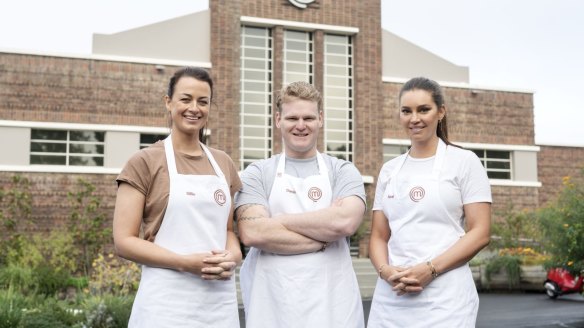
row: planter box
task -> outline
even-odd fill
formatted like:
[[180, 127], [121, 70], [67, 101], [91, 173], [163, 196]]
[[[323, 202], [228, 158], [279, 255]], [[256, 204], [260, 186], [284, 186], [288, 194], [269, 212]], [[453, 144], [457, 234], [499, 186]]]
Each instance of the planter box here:
[[506, 272], [503, 270], [497, 273], [491, 275], [490, 281], [487, 281], [486, 274], [486, 265], [480, 265], [478, 266], [471, 266], [471, 269], [477, 290], [506, 290], [529, 291], [544, 291], [543, 284], [546, 278], [547, 272], [541, 265], [521, 265], [520, 281], [518, 286], [510, 288]]

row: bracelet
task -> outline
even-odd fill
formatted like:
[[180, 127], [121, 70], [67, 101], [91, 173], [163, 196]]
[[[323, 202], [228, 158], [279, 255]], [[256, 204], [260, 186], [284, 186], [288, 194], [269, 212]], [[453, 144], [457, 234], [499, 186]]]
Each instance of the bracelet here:
[[323, 242], [321, 249], [320, 248], [319, 252], [324, 252], [327, 247], [329, 243], [327, 242]]
[[378, 271], [379, 277], [383, 279], [383, 277], [381, 276], [383, 268], [386, 266], [388, 266], [388, 264], [383, 264], [379, 266]]
[[431, 261], [427, 261], [426, 263], [430, 268], [432, 277], [435, 278], [437, 278], [439, 274], [438, 273], [435, 268], [432, 262]]

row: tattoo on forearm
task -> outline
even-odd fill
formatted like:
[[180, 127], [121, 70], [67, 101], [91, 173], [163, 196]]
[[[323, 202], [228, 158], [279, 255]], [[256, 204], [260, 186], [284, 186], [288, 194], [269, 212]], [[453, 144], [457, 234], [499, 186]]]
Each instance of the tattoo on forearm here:
[[235, 214], [236, 220], [238, 221], [253, 220], [262, 218], [267, 216], [261, 214], [257, 214], [254, 216], [248, 215], [244, 215], [245, 212], [250, 208], [254, 206], [262, 206], [258, 204], [246, 204], [237, 208]]
[[263, 217], [257, 216], [243, 216], [238, 218], [239, 221], [243, 221], [250, 220], [248, 221], [259, 219]]

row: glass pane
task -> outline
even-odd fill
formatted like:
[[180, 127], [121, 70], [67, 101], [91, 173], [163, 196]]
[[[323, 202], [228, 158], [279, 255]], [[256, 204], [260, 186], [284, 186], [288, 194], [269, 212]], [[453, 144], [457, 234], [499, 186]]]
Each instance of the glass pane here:
[[334, 86], [347, 87], [348, 85], [348, 78], [344, 77], [326, 77], [326, 82], [324, 83], [328, 86]]
[[307, 42], [286, 40], [286, 50], [309, 51]]
[[488, 171], [487, 174], [490, 179], [510, 179], [510, 172], [498, 172]]
[[327, 151], [336, 151], [343, 152], [347, 151], [347, 145], [344, 143], [327, 143]]
[[327, 120], [326, 123], [326, 129], [341, 130], [347, 130], [348, 128], [348, 121], [340, 120], [342, 121], [336, 120]]
[[69, 165], [72, 166], [103, 166], [103, 157], [87, 157], [75, 156], [71, 156], [69, 159]]
[[267, 135], [267, 129], [263, 128], [247, 127], [243, 127], [243, 133], [244, 137], [248, 136], [253, 137], [266, 137]]
[[267, 117], [263, 116], [258, 116], [247, 115], [243, 116], [243, 124], [246, 125], [250, 125], [269, 126]]
[[347, 160], [346, 156], [344, 155], [346, 154], [330, 153], [328, 154], [335, 157], [336, 157], [343, 160]]
[[34, 129], [32, 130], [31, 131], [31, 139], [56, 140], [67, 140], [67, 131], [49, 130], [40, 130]]
[[264, 82], [243, 82], [244, 88], [242, 88], [246, 91], [251, 91], [266, 92], [268, 87], [266, 83]]
[[308, 53], [304, 52], [295, 52], [289, 51], [287, 52], [286, 53], [286, 60], [289, 61], [295, 61], [306, 62], [310, 63], [309, 57]]
[[103, 154], [104, 150], [104, 146], [102, 145], [80, 144], [73, 144], [73, 143], [69, 145], [69, 152], [72, 154]]
[[471, 151], [475, 153], [480, 159], [483, 159], [484, 157], [484, 150], [471, 149]]
[[266, 105], [247, 104], [243, 104], [243, 113], [246, 114], [266, 114], [268, 113], [268, 109]]
[[70, 131], [70, 140], [73, 141], [94, 141], [103, 142], [105, 133], [104, 132], [86, 131]]
[[304, 40], [308, 40], [308, 33], [306, 32], [296, 31], [286, 30], [285, 33], [285, 38], [287, 39]]
[[335, 107], [344, 109], [348, 107], [349, 107], [348, 101], [347, 99], [339, 98], [327, 98], [325, 102], [327, 107]]
[[327, 109], [326, 111], [325, 118], [345, 119], [347, 119], [347, 111], [345, 110], [341, 110]]
[[31, 142], [31, 152], [40, 152], [59, 153], [66, 153], [66, 143], [46, 143]]
[[30, 163], [32, 164], [45, 165], [66, 165], [66, 157], [64, 156], [53, 156], [35, 155], [31, 155], [30, 158]]
[[510, 168], [510, 162], [503, 162], [491, 161], [487, 161], [487, 168], [490, 169], [504, 169], [509, 170]]
[[327, 66], [326, 69], [327, 70], [326, 73], [328, 75], [335, 75], [348, 76], [349, 74], [349, 70], [347, 66]]
[[164, 140], [167, 136], [166, 134], [141, 134], [140, 137], [140, 143], [143, 144], [153, 144], [158, 141], [160, 140]]
[[509, 159], [510, 157], [510, 152], [506, 151], [497, 151], [487, 150], [487, 158], [500, 159]]
[[244, 37], [243, 44], [245, 46], [262, 47], [266, 47], [267, 45], [267, 39], [265, 38], [252, 37], [246, 36], [248, 37]]
[[268, 80], [267, 76], [267, 72], [263, 71], [255, 71], [245, 70], [243, 73], [243, 79], [246, 80], [253, 80], [266, 81]]
[[242, 29], [243, 33], [249, 35], [262, 36], [266, 36], [268, 35], [267, 30], [266, 28], [260, 28], [245, 26], [246, 27], [242, 27]]
[[347, 48], [347, 46], [341, 45], [336, 45], [328, 44], [327, 43], [326, 48], [327, 53], [346, 54], [348, 53]]
[[257, 60], [251, 59], [245, 59], [244, 62], [244, 68], [261, 69], [267, 69], [268, 63], [268, 61], [264, 59]]
[[246, 138], [244, 139], [243, 140], [242, 147], [247, 148], [257, 148], [264, 149], [268, 148], [267, 141], [269, 140], [265, 139], [256, 139]]
[[339, 132], [327, 131], [326, 134], [327, 140], [336, 141], [342, 141], [349, 140], [347, 132]]
[[285, 70], [288, 72], [300, 72], [305, 73], [309, 72], [309, 66], [308, 64], [298, 63], [286, 63], [285, 66]]
[[245, 150], [243, 151], [244, 155], [244, 158], [248, 160], [254, 160], [265, 159], [266, 153], [265, 151], [261, 150]]
[[269, 51], [264, 49], [258, 49], [244, 48], [243, 51], [243, 55], [244, 57], [257, 58], [261, 58], [263, 59], [268, 58]]
[[285, 75], [285, 82], [288, 83], [299, 81], [302, 81], [311, 83], [310, 79], [311, 75], [310, 74], [294, 73], [289, 73]]
[[348, 42], [348, 36], [334, 35], [327, 34], [326, 36], [325, 34], [325, 43], [334, 43], [347, 44]]
[[325, 58], [325, 64], [330, 65], [328, 64], [337, 65], [347, 65], [350, 63], [349, 62], [346, 56], [336, 55], [326, 55]]
[[242, 94], [242, 98], [245, 102], [262, 103], [268, 103], [267, 94], [263, 93], [257, 93], [245, 92]]
[[349, 96], [348, 89], [344, 88], [340, 88], [328, 87], [327, 86], [325, 96], [328, 97], [341, 97], [346, 98]]

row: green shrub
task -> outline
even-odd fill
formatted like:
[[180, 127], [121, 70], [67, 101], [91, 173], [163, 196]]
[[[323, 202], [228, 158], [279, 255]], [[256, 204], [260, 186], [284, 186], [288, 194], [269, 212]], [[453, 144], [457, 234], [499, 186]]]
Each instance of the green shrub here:
[[89, 286], [92, 295], [109, 295], [124, 296], [132, 294], [137, 290], [139, 283], [141, 270], [139, 266], [135, 263], [111, 254], [105, 255], [99, 254], [92, 264], [92, 272], [90, 277]]
[[506, 272], [508, 280], [508, 285], [510, 289], [519, 285], [520, 281], [520, 276], [521, 270], [520, 266], [521, 262], [520, 258], [518, 256], [506, 255], [494, 257], [487, 262], [486, 269], [486, 277], [488, 282], [490, 282], [493, 274], [501, 272], [503, 269]]
[[73, 241], [80, 251], [76, 257], [79, 271], [88, 276], [90, 272], [93, 259], [103, 250], [103, 246], [112, 242], [112, 232], [111, 228], [107, 227], [107, 217], [99, 209], [101, 202], [100, 198], [93, 194], [96, 188], [93, 184], [82, 179], [78, 179], [79, 190], [67, 193], [72, 206], [72, 210], [69, 218], [68, 229], [73, 237]]
[[539, 211], [538, 214], [539, 221], [544, 232], [543, 244], [551, 256], [551, 260], [546, 263], [546, 267], [564, 267], [573, 274], [577, 274], [584, 269], [584, 168], [577, 177], [563, 177], [563, 187], [557, 199]]

